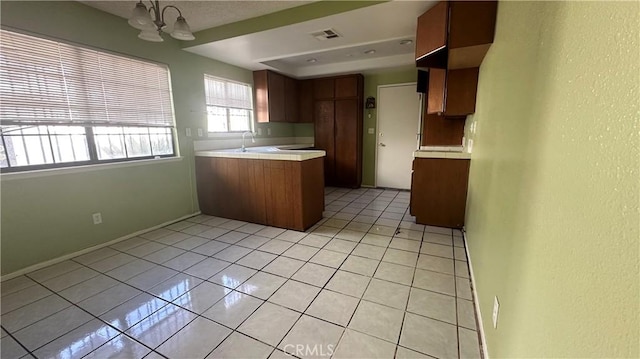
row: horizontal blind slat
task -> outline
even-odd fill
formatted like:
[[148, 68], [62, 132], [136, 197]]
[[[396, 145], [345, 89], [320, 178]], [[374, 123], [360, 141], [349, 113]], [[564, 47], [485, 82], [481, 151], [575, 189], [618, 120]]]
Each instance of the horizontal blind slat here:
[[162, 126], [172, 127], [174, 123], [172, 98], [168, 67], [140, 60], [26, 35], [0, 30], [0, 116], [3, 122], [67, 123], [74, 124], [91, 123]]

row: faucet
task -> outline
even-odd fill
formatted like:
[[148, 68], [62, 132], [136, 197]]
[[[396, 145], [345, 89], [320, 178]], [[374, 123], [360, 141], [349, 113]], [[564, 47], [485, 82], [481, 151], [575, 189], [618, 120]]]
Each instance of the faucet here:
[[249, 131], [247, 131], [242, 133], [242, 145], [241, 150], [242, 152], [246, 152], [245, 140], [245, 136], [246, 134], [250, 134], [251, 136], [252, 143], [255, 143], [255, 140], [253, 132]]

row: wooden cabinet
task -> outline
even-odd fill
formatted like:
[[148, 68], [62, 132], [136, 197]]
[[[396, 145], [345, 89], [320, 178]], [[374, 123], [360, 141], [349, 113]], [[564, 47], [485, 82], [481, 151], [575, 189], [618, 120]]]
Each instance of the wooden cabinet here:
[[205, 214], [301, 231], [306, 230], [321, 219], [324, 205], [323, 159], [319, 158], [303, 161], [290, 161], [203, 157], [196, 157], [196, 173], [197, 189], [201, 212]]
[[413, 163], [413, 171], [411, 189], [410, 212], [416, 217], [416, 223], [436, 226], [454, 228], [462, 228], [464, 224], [466, 206], [467, 188], [470, 160], [464, 159], [416, 158]]
[[446, 117], [434, 114], [423, 114], [422, 133], [422, 137], [421, 146], [462, 146], [463, 142], [465, 122], [465, 118], [446, 118]]
[[497, 1], [443, 1], [438, 3], [418, 18], [416, 38], [416, 62], [419, 67], [458, 69], [463, 68], [479, 67], [493, 40], [494, 36], [497, 11]]
[[299, 114], [299, 98], [298, 81], [295, 79], [287, 77], [284, 77], [284, 114], [285, 122], [289, 122], [291, 123], [298, 122]]
[[441, 68], [443, 60], [446, 64], [446, 49], [448, 33], [447, 29], [449, 10], [449, 5], [447, 1], [443, 1], [438, 3], [418, 18], [417, 27], [415, 57], [420, 64], [419, 66], [430, 67], [429, 65]]
[[[315, 147], [326, 151], [325, 164], [325, 181], [327, 185], [356, 188], [360, 186], [362, 174], [362, 138], [363, 116], [363, 75], [357, 74], [330, 78], [314, 79], [314, 94], [315, 98], [314, 107]], [[330, 95], [334, 97], [325, 98]], [[328, 88], [330, 84], [333, 88]]]
[[333, 77], [326, 78], [321, 78], [313, 79], [313, 91], [315, 100], [327, 99], [331, 99], [335, 98], [335, 81]]
[[256, 119], [258, 123], [271, 122], [297, 122], [298, 112], [298, 93], [296, 80], [268, 70], [262, 70], [253, 72], [256, 103]]
[[313, 80], [302, 80], [298, 81], [299, 97], [299, 111], [298, 122], [303, 123], [310, 123], [314, 122], [314, 99], [313, 84]]
[[452, 117], [466, 116], [475, 112], [476, 96], [479, 72], [479, 68], [473, 68], [450, 70], [431, 68], [429, 71], [429, 81], [427, 98], [427, 114], [437, 114]]

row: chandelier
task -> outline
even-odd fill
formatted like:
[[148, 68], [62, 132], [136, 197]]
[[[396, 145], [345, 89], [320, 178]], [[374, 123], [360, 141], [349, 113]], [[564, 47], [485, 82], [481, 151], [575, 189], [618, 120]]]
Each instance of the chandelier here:
[[165, 12], [168, 8], [172, 8], [178, 11], [178, 16], [173, 28], [173, 30], [170, 34], [174, 39], [190, 41], [195, 39], [184, 17], [183, 18], [181, 12], [176, 6], [170, 5], [166, 5], [161, 9], [158, 0], [154, 1], [148, 0], [151, 4], [148, 10], [141, 0], [136, 5], [128, 22], [131, 26], [142, 31], [137, 37], [146, 41], [159, 42], [163, 41], [161, 34], [166, 26], [165, 19]]

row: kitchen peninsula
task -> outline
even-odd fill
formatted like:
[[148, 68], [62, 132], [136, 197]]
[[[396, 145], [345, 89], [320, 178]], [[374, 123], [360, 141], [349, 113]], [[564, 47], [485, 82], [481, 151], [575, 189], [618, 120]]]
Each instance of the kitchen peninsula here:
[[324, 207], [324, 170], [323, 166], [325, 151], [317, 150], [298, 150], [289, 146], [275, 147], [251, 147], [243, 151], [239, 149], [200, 151], [195, 152], [197, 190], [201, 211], [204, 214], [301, 231], [305, 230], [321, 220]]

